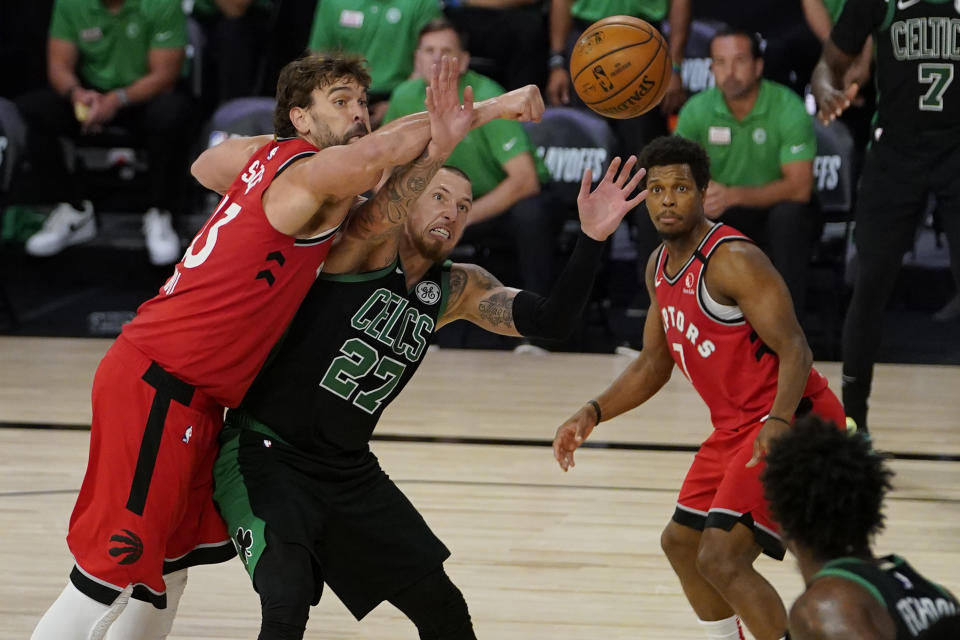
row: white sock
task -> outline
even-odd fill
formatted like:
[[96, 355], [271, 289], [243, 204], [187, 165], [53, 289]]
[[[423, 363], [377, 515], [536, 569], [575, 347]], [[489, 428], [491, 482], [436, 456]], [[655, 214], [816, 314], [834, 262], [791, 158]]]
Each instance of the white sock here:
[[108, 628], [122, 611], [126, 605], [133, 586], [126, 587], [116, 599], [113, 604], [108, 606], [96, 601], [79, 591], [70, 581], [56, 600], [44, 614], [31, 635], [31, 640], [102, 640]]
[[738, 617], [735, 615], [728, 618], [714, 621], [709, 621], [699, 620], [699, 623], [706, 633], [708, 640], [743, 640], [744, 637], [741, 630]]
[[171, 631], [179, 602], [187, 582], [187, 568], [163, 576], [166, 585], [167, 607], [159, 610], [151, 604], [134, 598], [130, 599], [127, 606], [108, 631], [105, 640], [165, 640]]

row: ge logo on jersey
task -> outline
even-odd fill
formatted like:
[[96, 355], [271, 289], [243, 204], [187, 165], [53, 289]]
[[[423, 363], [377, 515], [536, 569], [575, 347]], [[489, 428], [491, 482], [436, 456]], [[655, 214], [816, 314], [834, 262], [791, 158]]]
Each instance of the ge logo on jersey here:
[[439, 302], [441, 295], [441, 289], [437, 283], [430, 281], [426, 281], [418, 284], [415, 290], [416, 295], [424, 304], [435, 304]]

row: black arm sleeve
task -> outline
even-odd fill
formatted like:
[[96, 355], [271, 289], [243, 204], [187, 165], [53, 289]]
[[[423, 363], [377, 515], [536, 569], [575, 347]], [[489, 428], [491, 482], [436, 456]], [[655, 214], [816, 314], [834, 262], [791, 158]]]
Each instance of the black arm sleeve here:
[[529, 337], [553, 339], [564, 339], [572, 333], [587, 303], [598, 270], [605, 243], [593, 240], [581, 231], [569, 260], [547, 299], [528, 290], [522, 290], [515, 296], [512, 307], [514, 325], [520, 334]]

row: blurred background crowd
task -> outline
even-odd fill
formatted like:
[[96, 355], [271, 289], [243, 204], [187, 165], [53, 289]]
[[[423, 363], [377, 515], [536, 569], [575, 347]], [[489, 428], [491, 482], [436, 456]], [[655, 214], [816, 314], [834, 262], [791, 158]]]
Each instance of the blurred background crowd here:
[[[531, 83], [540, 86], [549, 108], [542, 122], [526, 126], [498, 120], [470, 133], [448, 161], [471, 175], [475, 202], [465, 236], [453, 259], [482, 263], [505, 282], [546, 294], [576, 235], [576, 193], [584, 169], [591, 168], [597, 180], [614, 156], [636, 154], [651, 138], [673, 132], [699, 141], [709, 149], [716, 188], [706, 203], [709, 217], [729, 222], [755, 238], [784, 276], [817, 358], [837, 359], [842, 323], [857, 263], [850, 239], [857, 180], [868, 142], [875, 97], [870, 80], [872, 48], [868, 42], [851, 73], [862, 89], [853, 107], [829, 127], [815, 121], [810, 76], [845, 0], [349, 0], [4, 0], [0, 9], [0, 331], [30, 335], [115, 335], [140, 302], [154, 294], [218, 199], [190, 179], [189, 164], [198, 153], [228, 136], [272, 133], [273, 94], [280, 67], [305, 53], [339, 50], [364, 54], [371, 70], [370, 107], [374, 125], [423, 109], [426, 70], [443, 55], [456, 55], [461, 63], [461, 89], [470, 84], [479, 100]], [[628, 121], [600, 118], [579, 102], [570, 85], [569, 54], [579, 34], [596, 19], [621, 14], [636, 16], [658, 27], [668, 41], [674, 71], [660, 108]], [[960, 301], [932, 197], [892, 297], [882, 360], [960, 363]], [[441, 346], [608, 351], [620, 345], [638, 347], [648, 300], [639, 273], [658, 240], [641, 204], [616, 234], [581, 330], [564, 344], [528, 344], [451, 324], [438, 335]], [[758, 92], [750, 113], [732, 116], [724, 103], [744, 91]], [[748, 126], [750, 145], [726, 144], [718, 138]]]

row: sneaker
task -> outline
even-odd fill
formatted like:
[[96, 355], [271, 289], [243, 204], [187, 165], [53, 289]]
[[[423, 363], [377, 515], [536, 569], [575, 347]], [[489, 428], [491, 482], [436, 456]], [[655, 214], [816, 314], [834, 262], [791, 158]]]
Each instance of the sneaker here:
[[949, 322], [955, 320], [960, 319], [960, 293], [958, 293], [941, 309], [933, 315], [933, 319], [938, 322]]
[[89, 241], [96, 236], [96, 223], [93, 213], [93, 207], [91, 202], [86, 200], [82, 202], [83, 209], [79, 210], [66, 203], [61, 203], [54, 208], [43, 223], [42, 228], [27, 239], [25, 243], [25, 251], [30, 255], [40, 257], [52, 256], [62, 251], [65, 247]]
[[151, 264], [160, 266], [173, 264], [179, 260], [182, 254], [182, 250], [179, 237], [172, 225], [172, 217], [170, 213], [151, 207], [143, 217], [143, 231]]
[[550, 353], [547, 349], [536, 345], [525, 339], [513, 349], [513, 353], [518, 354], [540, 356], [546, 355]]

